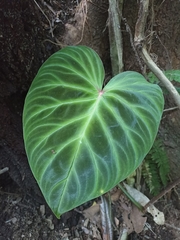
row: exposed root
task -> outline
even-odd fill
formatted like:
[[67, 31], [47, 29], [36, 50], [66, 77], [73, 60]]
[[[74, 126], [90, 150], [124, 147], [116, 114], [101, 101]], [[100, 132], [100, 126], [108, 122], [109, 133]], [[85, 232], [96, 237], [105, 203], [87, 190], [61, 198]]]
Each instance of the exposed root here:
[[[88, 9], [87, 4], [88, 0], [82, 0], [78, 6], [77, 6], [75, 11], [75, 15], [73, 19], [70, 20], [73, 22], [75, 22], [75, 24], [71, 24], [69, 23], [65, 24], [66, 32], [64, 39], [65, 46], [66, 45], [77, 45], [81, 43], [83, 39], [84, 35], [85, 24], [87, 20], [87, 15]], [[80, 39], [79, 37], [80, 35]]]
[[75, 10], [75, 14], [74, 17], [68, 21], [73, 23], [66, 23], [65, 26], [65, 32], [63, 41], [59, 41], [57, 37], [54, 35], [55, 23], [57, 22], [61, 22], [59, 16], [61, 12], [62, 11], [56, 11], [49, 5], [43, 0], [41, 0], [42, 4], [48, 8], [48, 9], [52, 14], [52, 19], [50, 20], [48, 16], [45, 13], [42, 8], [37, 2], [38, 1], [34, 0], [35, 3], [47, 20], [49, 25], [51, 36], [56, 40], [54, 41], [53, 41], [49, 39], [45, 39], [44, 42], [49, 42], [62, 48], [69, 45], [77, 45], [81, 43], [83, 39], [84, 35], [85, 24], [87, 20], [88, 4], [88, 0], [83, 0], [79, 3], [77, 0], [77, 5]]

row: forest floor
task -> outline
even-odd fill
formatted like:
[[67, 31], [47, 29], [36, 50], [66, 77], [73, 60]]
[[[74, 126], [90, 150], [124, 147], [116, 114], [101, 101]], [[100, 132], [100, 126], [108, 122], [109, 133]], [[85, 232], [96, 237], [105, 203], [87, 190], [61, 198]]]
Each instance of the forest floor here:
[[[58, 219], [53, 215], [39, 191], [37, 186], [35, 186], [36, 190], [32, 190], [32, 186], [36, 185], [35, 181], [31, 175], [24, 152], [21, 121], [23, 104], [24, 98], [30, 84], [42, 62], [55, 51], [66, 45], [75, 45], [80, 43], [94, 48], [102, 58], [108, 75], [110, 71], [110, 61], [108, 45], [108, 38], [106, 25], [107, 17], [107, 1], [74, 1], [72, 0], [59, 2], [54, 0], [44, 1], [25, 1], [19, 9], [14, 8], [16, 0], [6, 5], [6, 1], [3, 0], [0, 6], [0, 14], [4, 25], [1, 26], [2, 32], [0, 36], [1, 46], [1, 57], [7, 54], [6, 61], [1, 59], [1, 73], [2, 77], [0, 94], [1, 118], [0, 122], [1, 126], [0, 154], [1, 152], [0, 168], [8, 167], [10, 170], [0, 175], [0, 240], [18, 240], [22, 239], [29, 240], [78, 240], [95, 239], [99, 240], [103, 239], [101, 220], [101, 216], [99, 210], [100, 199], [95, 199], [69, 212], [64, 214]], [[147, 213], [141, 215], [135, 211], [129, 218], [129, 215], [133, 208], [132, 204], [120, 193], [116, 199], [111, 204], [113, 216], [112, 220], [113, 224], [114, 240], [119, 239], [124, 227], [128, 225], [130, 233], [127, 240], [144, 240], [148, 239], [152, 240], [156, 239], [167, 240], [180, 240], [180, 198], [178, 194], [180, 190], [177, 186], [176, 189], [171, 191], [164, 197], [158, 200], [155, 206], [165, 215], [165, 225], [159, 225], [154, 222], [152, 216]], [[4, 39], [2, 34], [9, 34], [8, 38]], [[140, 225], [141, 231], [137, 230], [137, 222]], [[16, 74], [18, 70], [23, 71], [21, 75]], [[19, 34], [24, 30], [26, 34]], [[9, 48], [13, 45], [13, 51]], [[14, 80], [16, 75], [18, 80]], [[113, 189], [116, 194], [117, 189]], [[21, 41], [21, 47], [18, 45]], [[87, 7], [92, 4], [91, 8]], [[5, 80], [8, 75], [9, 79]], [[98, 17], [102, 17], [100, 21]], [[98, 9], [95, 14], [95, 9]], [[144, 220], [143, 229], [142, 226]]]
[[[23, 192], [13, 181], [9, 179], [9, 183], [5, 187], [0, 189], [0, 240], [17, 240], [21, 239], [32, 240], [82, 240], [93, 239], [102, 240], [102, 230], [100, 213], [97, 208], [92, 207], [93, 203], [98, 203], [101, 199], [96, 199], [81, 206], [61, 216], [60, 220], [55, 218], [49, 208], [43, 200], [38, 201], [31, 196]], [[179, 222], [180, 212], [177, 207], [176, 200], [173, 200], [173, 196], [161, 199], [154, 205], [165, 214], [165, 225], [157, 225], [150, 214], [144, 214], [142, 219], [135, 211], [134, 216], [127, 220], [125, 216], [130, 213], [132, 206], [130, 202], [126, 199], [122, 201], [125, 197], [123, 196], [112, 203], [112, 207], [114, 227], [114, 239], [118, 239], [123, 230], [124, 226], [127, 226], [132, 233], [128, 236], [128, 240], [144, 240], [148, 239], [153, 240], [157, 239], [164, 240], [176, 240], [180, 239], [179, 235], [180, 227]], [[144, 227], [142, 227], [143, 222], [141, 221], [147, 216]], [[141, 232], [137, 233], [137, 228], [140, 225]], [[134, 217], [135, 222], [132, 221]]]

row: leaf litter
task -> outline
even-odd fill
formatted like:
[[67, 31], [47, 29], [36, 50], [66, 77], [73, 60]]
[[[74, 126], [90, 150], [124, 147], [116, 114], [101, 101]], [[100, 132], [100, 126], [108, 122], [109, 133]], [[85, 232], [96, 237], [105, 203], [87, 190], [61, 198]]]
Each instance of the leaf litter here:
[[[128, 235], [134, 232], [138, 234], [147, 229], [148, 224], [147, 221], [147, 216], [142, 212], [133, 204], [130, 201], [121, 191], [120, 189], [113, 189], [110, 194], [111, 204], [111, 208], [114, 209], [112, 218], [107, 210], [107, 206], [104, 206], [103, 201], [94, 202], [92, 206], [84, 210], [83, 213], [84, 217], [89, 220], [90, 223], [95, 223], [102, 232], [103, 239], [114, 239], [112, 238], [107, 238], [108, 232], [110, 236], [111, 235], [108, 222], [109, 220], [115, 228], [118, 236], [123, 236], [123, 232], [127, 233]], [[146, 196], [136, 189], [126, 184], [124, 184], [129, 194], [133, 196], [136, 201], [143, 206], [145, 206], [149, 200]], [[146, 210], [153, 216], [155, 223], [159, 225], [163, 225], [165, 221], [163, 212], [161, 212], [153, 205]], [[109, 197], [106, 193], [106, 199]], [[105, 205], [108, 205], [107, 202]]]
[[[103, 203], [98, 202], [93, 204], [92, 206], [85, 210], [83, 212], [84, 217], [89, 219], [90, 221], [91, 222], [96, 223], [98, 227], [102, 226], [103, 230], [101, 231], [103, 231], [102, 236], [104, 233], [104, 238], [102, 239], [106, 239], [105, 235], [107, 235], [109, 230], [109, 226], [108, 221], [112, 221], [117, 229], [119, 229], [119, 233], [120, 231], [120, 227], [122, 231], [124, 230], [124, 226], [127, 226], [126, 227], [128, 234], [136, 230], [138, 233], [143, 230], [145, 222], [146, 222], [146, 218], [143, 217], [141, 212], [136, 208], [132, 206], [128, 199], [123, 195], [119, 189], [116, 190], [116, 191], [112, 193], [111, 197], [112, 207], [114, 206], [118, 207], [118, 212], [114, 214], [112, 218], [111, 219], [110, 213], [104, 208], [108, 209], [102, 205], [104, 205], [104, 203]], [[119, 219], [122, 217], [124, 221], [120, 223]], [[106, 227], [106, 229], [103, 228]]]

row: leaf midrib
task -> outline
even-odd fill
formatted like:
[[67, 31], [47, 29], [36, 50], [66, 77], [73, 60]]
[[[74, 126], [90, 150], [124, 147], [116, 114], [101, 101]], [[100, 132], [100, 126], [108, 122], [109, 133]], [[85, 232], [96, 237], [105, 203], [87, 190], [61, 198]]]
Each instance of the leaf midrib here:
[[78, 141], [79, 143], [75, 154], [73, 159], [68, 173], [66, 179], [64, 179], [65, 183], [63, 188], [60, 201], [59, 200], [58, 212], [60, 212], [60, 208], [62, 199], [63, 199], [64, 193], [66, 189], [69, 177], [71, 173], [71, 171], [73, 167], [76, 157], [78, 154], [81, 144], [82, 140], [85, 135], [87, 129], [92, 119], [98, 108], [100, 100], [102, 96], [102, 95], [99, 94], [93, 107], [91, 108], [93, 109], [91, 114], [88, 120], [82, 129], [83, 129], [81, 136], [81, 137]]

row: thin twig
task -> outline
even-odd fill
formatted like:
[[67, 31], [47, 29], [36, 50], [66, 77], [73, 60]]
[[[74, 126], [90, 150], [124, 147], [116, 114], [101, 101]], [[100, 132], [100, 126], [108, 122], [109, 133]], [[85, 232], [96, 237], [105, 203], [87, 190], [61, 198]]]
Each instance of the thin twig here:
[[50, 30], [50, 34], [51, 32], [52, 37], [54, 37], [53, 30], [53, 28], [51, 22], [40, 6], [36, 1], [37, 0], [34, 0], [35, 3], [39, 9], [45, 17], [47, 20], [49, 24]]
[[173, 111], [178, 109], [178, 107], [170, 107], [172, 108], [164, 109], [163, 112]]
[[55, 9], [54, 11], [53, 9], [50, 5], [45, 2], [46, 1], [41, 0], [41, 1], [44, 5], [45, 6], [55, 15], [56, 15]]
[[145, 40], [145, 34], [144, 34], [147, 18], [148, 14], [149, 0], [141, 0], [140, 3], [138, 19], [136, 23], [134, 43], [144, 62], [155, 75], [163, 84], [167, 89], [170, 93], [178, 107], [180, 110], [180, 96], [176, 89], [173, 85], [167, 78], [160, 69], [155, 63], [150, 56], [146, 48], [144, 40]]
[[149, 206], [154, 204], [156, 202], [166, 194], [173, 188], [177, 185], [180, 184], [180, 178], [177, 179], [177, 180], [170, 184], [161, 192], [156, 196], [151, 199], [144, 207], [144, 211], [146, 211], [146, 210]]
[[180, 228], [176, 227], [173, 225], [166, 223], [165, 224], [166, 226], [174, 229], [178, 231], [180, 231]]
[[139, 55], [138, 51], [136, 49], [135, 44], [134, 46], [133, 35], [131, 29], [128, 23], [126, 18], [122, 17], [122, 19], [125, 25], [126, 29], [127, 33], [128, 32], [130, 39], [130, 43], [133, 50], [136, 58], [140, 67], [142, 72], [144, 71], [144, 67], [140, 58]]
[[84, 35], [85, 24], [87, 19], [87, 15], [88, 9], [87, 4], [87, 0], [83, 0], [85, 1], [81, 1], [79, 8], [76, 14], [82, 15], [81, 14], [81, 10], [83, 14], [83, 22], [81, 36], [79, 41], [78, 39], [78, 43], [77, 41], [74, 45], [77, 45], [82, 42]]
[[176, 89], [173, 85], [164, 74], [160, 69], [154, 62], [149, 55], [145, 47], [145, 45], [142, 49], [142, 57], [144, 61], [149, 68], [156, 76], [167, 89], [170, 93], [178, 107], [180, 110], [180, 96]]
[[4, 168], [0, 170], [0, 175], [8, 171], [10, 169], [7, 167]]

